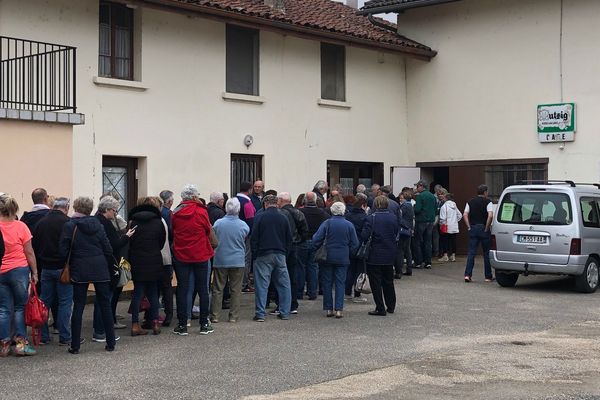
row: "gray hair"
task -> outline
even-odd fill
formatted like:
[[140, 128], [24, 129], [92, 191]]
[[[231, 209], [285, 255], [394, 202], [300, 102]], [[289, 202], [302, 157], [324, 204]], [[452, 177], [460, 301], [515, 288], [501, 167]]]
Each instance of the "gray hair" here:
[[319, 190], [323, 189], [328, 186], [326, 181], [322, 180], [318, 180], [314, 187]]
[[336, 202], [331, 205], [330, 210], [332, 214], [332, 215], [343, 216], [345, 213], [346, 207], [344, 203], [340, 202]]
[[73, 204], [73, 208], [75, 212], [88, 216], [91, 214], [93, 207], [93, 201], [91, 198], [87, 197], [79, 197], [74, 200]]
[[240, 211], [240, 203], [237, 197], [232, 197], [234, 198], [231, 198], [226, 202], [225, 209], [227, 215], [238, 215]]
[[199, 197], [199, 192], [195, 185], [191, 184], [186, 184], [188, 185], [185, 185], [181, 193], [181, 197], [183, 201], [192, 200], [197, 200]]
[[307, 192], [303, 201], [303, 204], [306, 205], [316, 205], [316, 194], [313, 192]]
[[355, 197], [356, 197], [357, 200], [364, 200], [366, 202], [368, 199], [367, 195], [363, 193], [357, 193]]
[[282, 201], [287, 203], [291, 203], [291, 197], [290, 193], [286, 192], [282, 192], [278, 194], [277, 198]]
[[263, 204], [266, 206], [264, 207], [276, 205], [277, 203], [277, 196], [273, 195], [268, 195], [263, 198]]
[[[210, 195], [209, 201], [216, 204], [219, 200], [223, 200], [224, 198], [223, 194], [218, 192], [212, 192]], [[239, 213], [239, 210], [238, 211]]]
[[66, 210], [69, 208], [70, 204], [70, 199], [69, 199], [65, 197], [59, 197], [57, 198], [56, 198], [53, 205], [53, 209], [58, 210]]
[[172, 191], [168, 190], [164, 190], [159, 193], [159, 196], [163, 202], [164, 203], [166, 203], [173, 199], [173, 197], [174, 193]]
[[359, 184], [356, 189], [357, 194], [360, 193], [365, 193], [366, 189], [366, 186], [363, 184]]
[[106, 196], [102, 197], [98, 204], [98, 212], [100, 213], [104, 213], [110, 209], [119, 210], [120, 206], [120, 204], [118, 200], [111, 196]]

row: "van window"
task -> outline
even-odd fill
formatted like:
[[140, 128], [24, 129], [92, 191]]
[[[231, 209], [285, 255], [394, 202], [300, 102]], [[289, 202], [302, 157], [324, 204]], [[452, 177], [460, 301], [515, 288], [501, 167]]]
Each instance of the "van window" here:
[[600, 222], [598, 210], [598, 199], [592, 198], [581, 198], [580, 202], [581, 208], [583, 225], [586, 227], [600, 228]]
[[504, 223], [524, 224], [537, 225], [568, 225], [572, 223], [572, 215], [571, 206], [568, 195], [561, 193], [535, 192], [513, 192], [505, 195], [498, 210], [497, 221]]

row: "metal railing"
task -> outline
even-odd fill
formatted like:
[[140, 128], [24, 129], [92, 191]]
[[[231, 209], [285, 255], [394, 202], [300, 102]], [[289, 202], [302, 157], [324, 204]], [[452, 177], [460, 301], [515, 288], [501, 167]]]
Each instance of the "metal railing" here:
[[57, 111], [70, 110], [76, 113], [76, 48], [62, 45], [0, 36], [0, 108], [7, 108], [37, 111]]

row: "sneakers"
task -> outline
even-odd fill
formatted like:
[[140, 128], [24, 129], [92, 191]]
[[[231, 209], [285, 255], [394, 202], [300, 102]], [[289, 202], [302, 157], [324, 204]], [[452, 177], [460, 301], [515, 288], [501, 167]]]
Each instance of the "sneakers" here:
[[472, 278], [469, 276], [464, 276], [464, 281], [468, 283], [468, 282], [472, 282]]
[[368, 302], [368, 299], [365, 297], [359, 296], [361, 297], [355, 297], [350, 300], [354, 303], [364, 303]]
[[3, 340], [1, 341], [0, 342], [0, 357], [6, 357], [9, 355], [10, 351], [10, 347], [11, 341], [9, 340]]
[[188, 334], [187, 326], [178, 326], [174, 328], [172, 332], [175, 334], [182, 336], [187, 336]]
[[191, 319], [188, 319], [187, 324], [186, 326], [189, 327], [191, 327]]
[[127, 325], [117, 322], [115, 323], [114, 324], [114, 329], [124, 329], [128, 326]]
[[106, 335], [102, 335], [96, 334], [94, 332], [92, 339], [93, 342], [103, 343], [106, 342]]
[[455, 254], [452, 254], [449, 259], [451, 261], [449, 262], [454, 262], [456, 261], [456, 257]]
[[296, 309], [292, 310], [291, 309], [290, 314], [298, 314], [298, 310]]
[[237, 319], [235, 318], [231, 318], [230, 316], [229, 321], [231, 323], [237, 323]]
[[269, 312], [269, 315], [277, 316], [281, 314], [280, 313], [279, 308], [278, 310], [277, 308]]
[[265, 321], [264, 317], [254, 316], [253, 319], [253, 321], [258, 322], [265, 322]]
[[289, 316], [284, 316], [281, 314], [280, 314], [276, 316], [278, 317], [277, 318], [281, 320], [289, 320]]
[[214, 329], [210, 323], [205, 323], [207, 324], [202, 324], [200, 330], [200, 334], [205, 335], [207, 335], [215, 331], [214, 330]]
[[15, 355], [18, 356], [32, 356], [37, 354], [36, 350], [33, 348], [25, 338], [20, 337], [16, 339], [16, 344], [14, 350]]
[[440, 262], [446, 262], [450, 261], [449, 257], [446, 255], [445, 255], [437, 260]]
[[431, 264], [428, 264], [423, 267], [426, 269], [431, 269], [432, 265], [431, 267]]
[[219, 323], [219, 320], [217, 316], [213, 316], [211, 317], [210, 318], [210, 322], [213, 323]]

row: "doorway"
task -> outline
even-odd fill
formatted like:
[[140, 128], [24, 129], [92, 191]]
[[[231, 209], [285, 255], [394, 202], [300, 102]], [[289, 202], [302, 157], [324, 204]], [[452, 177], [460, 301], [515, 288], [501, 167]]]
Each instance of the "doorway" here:
[[128, 212], [136, 205], [138, 193], [137, 173], [138, 163], [138, 158], [128, 157], [103, 156], [102, 173], [102, 195], [109, 194], [119, 201], [120, 205], [118, 212], [123, 219], [128, 220]]
[[231, 174], [230, 183], [231, 181], [230, 192], [231, 196], [235, 196], [239, 191], [240, 186], [242, 182], [248, 182], [253, 183], [254, 181], [263, 179], [263, 155], [235, 154], [231, 154]]
[[369, 189], [373, 183], [383, 185], [383, 163], [344, 161], [328, 161], [327, 166], [327, 178], [330, 188], [339, 183], [342, 187], [342, 195], [354, 194], [355, 188], [360, 184], [364, 185]]

